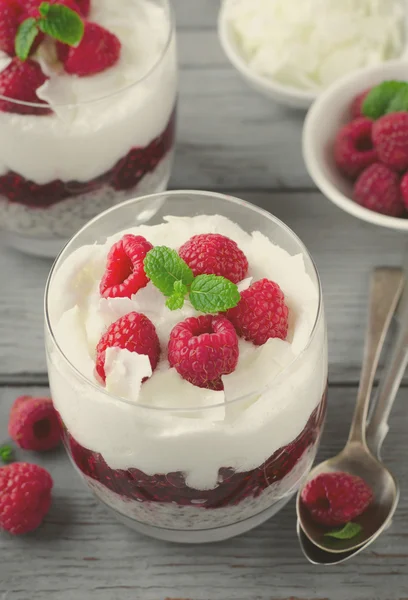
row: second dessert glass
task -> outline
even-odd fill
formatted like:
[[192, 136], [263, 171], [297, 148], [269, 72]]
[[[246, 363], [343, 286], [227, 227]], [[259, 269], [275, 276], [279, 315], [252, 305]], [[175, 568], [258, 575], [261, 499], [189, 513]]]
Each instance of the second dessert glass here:
[[[73, 238], [57, 259], [48, 281], [45, 300], [46, 325], [45, 330], [49, 377], [54, 403], [61, 419], [65, 447], [78, 472], [97, 498], [113, 512], [117, 518], [138, 531], [157, 538], [177, 542], [199, 543], [222, 540], [247, 531], [274, 515], [286, 504], [306, 478], [315, 457], [325, 417], [327, 384], [327, 337], [320, 281], [312, 259], [303, 244], [288, 227], [265, 211], [241, 200], [218, 194], [190, 191], [175, 191], [131, 200], [109, 210], [94, 219]], [[310, 332], [304, 349], [264, 387], [258, 380], [243, 382], [243, 394], [217, 405], [194, 407], [182, 397], [175, 407], [146, 406], [116, 397], [81, 374], [63, 353], [58, 343], [58, 319], [55, 315], [55, 299], [58, 293], [58, 274], [66, 259], [80, 247], [106, 242], [107, 237], [143, 223], [154, 225], [161, 223], [166, 215], [189, 217], [203, 214], [225, 216], [247, 232], [259, 231], [288, 255], [297, 257], [316, 291], [317, 302], [309, 321]], [[209, 489], [195, 483], [202, 480], [202, 472], [216, 472], [216, 484]], [[125, 469], [119, 466], [117, 455], [123, 456], [131, 449], [132, 463]]]
[[[121, 15], [119, 5], [106, 0], [94, 0], [89, 20], [98, 19], [122, 35], [122, 55], [118, 64], [101, 74], [80, 78], [63, 73], [51, 80], [52, 84], [47, 93], [53, 98], [52, 105], [24, 103], [0, 96], [0, 104], [8, 107], [6, 112], [0, 111], [0, 236], [10, 245], [31, 254], [55, 257], [72, 235], [90, 219], [113, 205], [133, 197], [165, 190], [170, 177], [175, 137], [177, 82], [177, 68], [174, 20], [168, 0], [128, 0], [121, 8], [130, 14]], [[118, 23], [119, 16], [128, 18], [127, 28]], [[36, 58], [41, 64], [41, 51]]]

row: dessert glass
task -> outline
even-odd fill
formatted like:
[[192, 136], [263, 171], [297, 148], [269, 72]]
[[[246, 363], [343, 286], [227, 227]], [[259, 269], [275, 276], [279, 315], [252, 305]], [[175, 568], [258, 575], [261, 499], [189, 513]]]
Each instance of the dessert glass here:
[[123, 51], [123, 61], [101, 75], [107, 77], [101, 84], [102, 96], [93, 89], [93, 77], [76, 79], [73, 85], [85, 84], [86, 100], [52, 104], [52, 114], [44, 114], [44, 104], [29, 104], [7, 99], [13, 105], [24, 104], [30, 106], [36, 114], [17, 114], [18, 108], [13, 112], [0, 112], [0, 138], [3, 142], [0, 151], [0, 230], [2, 239], [15, 248], [31, 254], [55, 257], [72, 235], [94, 216], [116, 204], [136, 196], [164, 191], [170, 178], [175, 137], [177, 82], [176, 46], [174, 20], [168, 0], [131, 0], [149, 10], [162, 10], [163, 24], [163, 48], [158, 52], [158, 37], [153, 43], [147, 32], [140, 43], [139, 52], [147, 51], [149, 69], [136, 68], [137, 77], [129, 83], [116, 70], [134, 58], [127, 47]]
[[[305, 480], [315, 457], [325, 417], [327, 385], [327, 337], [320, 281], [313, 262], [304, 245], [288, 227], [267, 212], [241, 200], [219, 194], [194, 191], [174, 191], [135, 199], [114, 207], [94, 219], [73, 238], [58, 257], [50, 274], [45, 293], [45, 332], [49, 379], [55, 406], [60, 416], [65, 447], [75, 468], [98, 499], [121, 521], [138, 531], [156, 538], [177, 542], [199, 543], [222, 540], [247, 531], [274, 515], [285, 505]], [[85, 245], [106, 242], [107, 237], [140, 224], [154, 225], [162, 223], [166, 215], [189, 217], [203, 214], [224, 216], [235, 222], [246, 232], [258, 231], [291, 256], [298, 256], [316, 291], [317, 303], [310, 320], [311, 326], [304, 349], [265, 387], [260, 387], [258, 380], [247, 382], [245, 394], [218, 405], [193, 407], [182, 399], [177, 407], [146, 406], [115, 397], [80, 373], [61, 351], [56, 338], [57, 321], [52, 302], [57, 292], [56, 277], [66, 259], [75, 251]], [[163, 469], [141, 467], [137, 460], [127, 469], [117, 468], [113, 454], [103, 456], [98, 447], [97, 437], [123, 452], [126, 445], [140, 438], [141, 431], [147, 440], [142, 449], [144, 465], [150, 454], [163, 463]], [[216, 485], [207, 490], [194, 483], [210, 463], [216, 466]], [[234, 448], [233, 463], [248, 465], [252, 454], [257, 455], [250, 469], [232, 468], [222, 455], [226, 446]], [[92, 431], [93, 447], [86, 446], [83, 433]], [[190, 469], [188, 478], [182, 468], [187, 459]], [[119, 416], [122, 420], [119, 428], [113, 423]], [[261, 444], [262, 457], [257, 453]], [[169, 470], [168, 458], [173, 466]]]

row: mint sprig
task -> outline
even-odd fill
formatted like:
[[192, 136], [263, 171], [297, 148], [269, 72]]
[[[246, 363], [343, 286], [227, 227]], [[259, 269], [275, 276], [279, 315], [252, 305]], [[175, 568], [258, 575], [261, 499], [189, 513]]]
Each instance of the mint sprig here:
[[22, 22], [18, 29], [15, 41], [15, 45], [16, 55], [23, 61], [27, 59], [30, 53], [33, 44], [40, 31], [48, 35], [56, 40], [71, 46], [77, 46], [81, 41], [84, 34], [84, 23], [80, 16], [73, 10], [61, 4], [51, 4], [48, 2], [43, 2], [39, 7], [39, 17], [35, 18], [31, 17]]
[[157, 246], [148, 252], [144, 260], [144, 267], [146, 274], [157, 288], [167, 297], [166, 306], [171, 310], [176, 310], [182, 308], [188, 294], [191, 305], [197, 310], [204, 313], [214, 313], [223, 312], [236, 306], [240, 300], [240, 296], [237, 286], [226, 278], [215, 275], [199, 275], [195, 278], [192, 271], [185, 261], [179, 257], [176, 251], [165, 246]]
[[2, 445], [4, 446], [0, 446], [0, 460], [5, 463], [8, 463], [13, 461], [13, 448], [9, 445]]
[[357, 536], [362, 530], [362, 526], [359, 524], [351, 522], [347, 522], [342, 528], [333, 530], [324, 534], [325, 536], [341, 540], [348, 540], [353, 538]]
[[408, 82], [391, 80], [385, 81], [371, 89], [364, 101], [362, 107], [362, 111], [363, 115], [374, 120], [378, 119], [382, 116], [388, 113], [408, 110]]

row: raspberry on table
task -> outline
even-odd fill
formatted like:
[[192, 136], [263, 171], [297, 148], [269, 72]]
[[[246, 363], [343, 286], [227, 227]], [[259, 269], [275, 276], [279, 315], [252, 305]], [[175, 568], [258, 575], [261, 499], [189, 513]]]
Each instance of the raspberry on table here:
[[39, 64], [33, 60], [29, 59], [23, 62], [18, 57], [14, 57], [12, 61], [5, 70], [0, 73], [0, 95], [4, 96], [13, 100], [36, 104], [43, 104], [44, 108], [37, 106], [32, 106], [21, 104], [4, 99], [0, 99], [0, 110], [6, 112], [37, 115], [47, 115], [52, 112], [48, 105], [38, 97], [36, 92], [38, 88], [42, 86], [48, 78], [44, 75]]
[[112, 324], [101, 338], [97, 346], [96, 367], [96, 371], [104, 382], [106, 378], [105, 371], [105, 361], [106, 349], [110, 347], [116, 347], [143, 355], [149, 356], [152, 371], [154, 371], [158, 363], [160, 355], [160, 344], [154, 324], [145, 315], [135, 312], [131, 312], [120, 318]]
[[237, 306], [227, 311], [226, 316], [233, 324], [239, 336], [257, 345], [263, 345], [271, 338], [279, 338], [285, 341], [288, 330], [288, 317], [289, 311], [285, 301], [284, 295], [278, 284], [267, 279], [263, 279], [254, 283], [246, 290], [241, 293], [241, 298]]
[[11, 56], [15, 56], [15, 41], [18, 28], [20, 24], [23, 11], [22, 7], [17, 0], [0, 0], [0, 50]]
[[182, 378], [199, 387], [217, 390], [223, 390], [221, 376], [234, 372], [238, 362], [239, 354], [238, 338], [232, 325], [224, 316], [205, 315], [203, 316], [189, 318], [175, 326], [171, 332], [168, 347], [168, 359], [171, 367], [175, 368]]
[[104, 298], [126, 297], [130, 298], [134, 294], [140, 289], [145, 287], [150, 279], [145, 275], [144, 264], [144, 259], [146, 255], [153, 247], [144, 237], [127, 234], [123, 238], [113, 245], [107, 257], [107, 264], [106, 269], [100, 284], [100, 293]]
[[357, 203], [366, 208], [384, 215], [399, 217], [404, 214], [404, 205], [400, 188], [400, 182], [398, 174], [393, 171], [385, 165], [377, 162], [373, 164], [363, 171], [355, 183], [353, 193], [353, 198]]
[[357, 95], [352, 102], [350, 108], [350, 112], [353, 120], [364, 116], [362, 111], [362, 107], [366, 97], [371, 90], [372, 89], [366, 89], [366, 90]]
[[335, 140], [334, 149], [334, 157], [336, 164], [341, 172], [347, 177], [353, 179], [357, 177], [365, 168], [373, 163], [377, 160], [377, 152], [373, 144], [372, 137], [373, 121], [365, 117], [360, 117], [342, 127], [338, 132]]
[[178, 254], [189, 266], [192, 270], [195, 276], [202, 274], [212, 274], [225, 277], [234, 283], [238, 283], [244, 279], [248, 271], [248, 262], [244, 254], [235, 242], [227, 237], [219, 234], [201, 234], [194, 236], [183, 245], [179, 250]]
[[43, 397], [38, 398], [27, 395], [18, 397], [14, 402], [11, 409], [8, 427], [9, 434], [13, 441], [22, 449], [36, 451], [47, 451], [53, 449], [58, 446], [61, 440], [60, 428], [57, 413], [55, 409], [51, 398]]
[[301, 499], [315, 521], [320, 524], [330, 527], [334, 527], [346, 524], [362, 514], [368, 507], [373, 499], [373, 492], [366, 482], [362, 478], [343, 472], [322, 473], [306, 484], [301, 494]]
[[372, 137], [377, 153], [379, 161], [383, 163], [390, 168], [397, 171], [405, 171], [408, 167], [408, 112], [395, 112], [383, 116], [374, 123], [372, 131]]
[[51, 492], [53, 485], [52, 478], [46, 470], [34, 464], [24, 463], [14, 463], [0, 468], [0, 528], [14, 535], [24, 534], [34, 530], [40, 525], [48, 512], [51, 504]]
[[85, 22], [85, 28], [84, 35], [79, 45], [70, 47], [64, 61], [64, 66], [67, 73], [76, 75], [82, 77], [93, 75], [104, 71], [113, 66], [118, 62], [121, 52], [121, 43], [117, 36], [103, 27], [95, 23], [89, 22]]

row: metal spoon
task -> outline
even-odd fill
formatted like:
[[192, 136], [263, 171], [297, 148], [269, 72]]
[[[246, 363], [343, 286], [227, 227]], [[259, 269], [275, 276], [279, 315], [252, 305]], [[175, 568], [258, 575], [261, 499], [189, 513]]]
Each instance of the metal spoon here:
[[[369, 450], [366, 440], [366, 424], [368, 408], [374, 380], [382, 347], [403, 287], [404, 273], [402, 269], [383, 269], [375, 269], [372, 277], [368, 326], [362, 372], [355, 411], [347, 444], [340, 454], [314, 468], [309, 475], [308, 481], [323, 472], [343, 471], [360, 476], [371, 486], [374, 492], [374, 500], [366, 512], [358, 519], [363, 528], [361, 534], [350, 540], [337, 540], [324, 536], [324, 530], [312, 520], [309, 513], [300, 500], [300, 491], [297, 498], [298, 534], [302, 549], [305, 555], [311, 562], [329, 564], [343, 561], [361, 550], [378, 536], [389, 524], [398, 502], [399, 492], [397, 483], [392, 475], [379, 460], [379, 451], [387, 429], [386, 422], [398, 387], [387, 385], [389, 397], [382, 393], [371, 420], [371, 432], [374, 450], [377, 458]], [[385, 384], [402, 371], [402, 361], [398, 369], [390, 364]]]
[[[366, 432], [368, 445], [379, 460], [382, 444], [388, 431], [387, 420], [408, 363], [408, 286], [406, 286], [396, 315], [399, 322], [399, 327], [396, 340], [391, 353], [379, 390], [375, 407]], [[377, 533], [364, 544], [353, 550], [335, 554], [321, 549], [313, 544], [307, 537], [297, 521], [297, 532], [301, 548], [306, 558], [313, 564], [337, 564], [348, 560], [365, 549], [390, 525], [392, 516], [397, 506], [398, 500], [397, 495], [393, 508], [390, 512], [389, 519]]]

